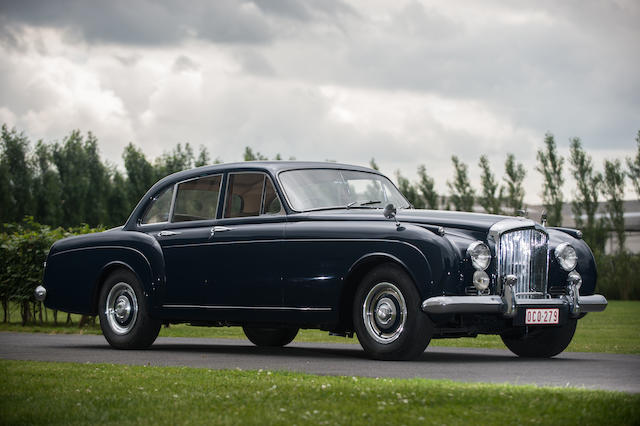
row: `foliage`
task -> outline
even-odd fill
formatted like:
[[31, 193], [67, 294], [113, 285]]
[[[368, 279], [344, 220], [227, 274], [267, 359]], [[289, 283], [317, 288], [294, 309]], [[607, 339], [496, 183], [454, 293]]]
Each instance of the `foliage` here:
[[637, 134], [636, 140], [637, 146], [637, 150], [635, 158], [627, 158], [626, 160], [629, 170], [628, 175], [635, 189], [638, 198], [640, 201], [640, 129]]
[[448, 181], [447, 184], [450, 190], [450, 200], [456, 211], [472, 211], [475, 197], [475, 192], [472, 187], [468, 175], [468, 166], [464, 163], [460, 161], [458, 157], [454, 155], [451, 157], [454, 168], [454, 178], [452, 182]]
[[553, 134], [546, 133], [544, 142], [545, 148], [537, 150], [537, 155], [538, 165], [535, 169], [544, 176], [544, 185], [542, 194], [543, 203], [547, 212], [549, 226], [562, 226], [562, 211], [563, 199], [562, 190], [563, 180], [562, 171], [564, 160], [557, 152], [555, 140]]
[[251, 147], [247, 146], [245, 149], [243, 157], [244, 161], [254, 161], [265, 160], [269, 159], [267, 157], [262, 155], [261, 153], [256, 151], [255, 154]]
[[425, 202], [427, 208], [432, 209], [438, 209], [438, 194], [435, 189], [435, 183], [433, 178], [427, 175], [426, 168], [423, 164], [418, 167], [418, 174], [419, 180], [417, 185], [420, 192]]
[[297, 424], [446, 424], [458, 425], [471, 424], [499, 425], [528, 422], [544, 424], [637, 424], [640, 420], [640, 396], [626, 393], [569, 388], [467, 383], [439, 380], [326, 376], [264, 370], [218, 370], [183, 367], [162, 367], [21, 361], [0, 361], [0, 374], [3, 378], [3, 385], [0, 389], [0, 416], [5, 424], [183, 424]]
[[53, 229], [33, 221], [33, 217], [26, 217], [20, 224], [5, 224], [3, 233], [0, 234], [0, 298], [4, 309], [9, 303], [14, 302], [20, 304], [22, 323], [24, 324], [34, 319], [36, 308], [36, 302], [33, 296], [34, 289], [41, 283], [43, 275], [43, 266], [50, 248], [55, 241], [68, 236], [100, 231], [101, 229], [93, 229], [86, 225], [69, 229], [57, 228]]
[[506, 206], [512, 209], [512, 214], [517, 215], [519, 210], [523, 210], [523, 201], [525, 193], [523, 183], [526, 173], [524, 166], [520, 163], [516, 162], [514, 154], [508, 153], [505, 163], [505, 175], [503, 178], [506, 184], [506, 188], [504, 189]]
[[640, 267], [640, 255], [635, 255], [625, 251], [619, 251], [611, 255], [596, 254], [596, 258], [598, 270], [598, 291], [610, 299], [631, 300], [640, 300]]
[[[597, 251], [603, 251], [606, 240], [606, 231], [603, 220], [595, 217], [599, 206], [598, 200], [603, 179], [602, 174], [594, 172], [591, 158], [583, 149], [580, 139], [576, 137], [571, 139], [570, 155], [571, 171], [577, 185], [572, 203], [572, 209], [575, 220], [575, 227], [582, 230], [585, 240], [592, 250]], [[586, 217], [586, 223], [583, 217], [584, 214]]]
[[371, 168], [378, 171], [380, 170], [378, 165], [375, 160], [376, 159], [372, 157], [369, 163], [370, 168]]
[[503, 189], [498, 187], [499, 185], [491, 169], [487, 155], [482, 155], [479, 161], [479, 165], [482, 170], [481, 180], [482, 188], [482, 192], [478, 200], [479, 203], [487, 213], [496, 214], [501, 214], [501, 208], [503, 196]]
[[613, 230], [616, 234], [618, 246], [617, 253], [622, 253], [625, 248], [624, 209], [623, 207], [624, 197], [624, 181], [625, 175], [620, 160], [605, 160], [605, 168], [602, 192], [607, 200], [606, 207], [608, 214], [609, 229]]
[[420, 196], [416, 187], [406, 178], [401, 174], [400, 170], [396, 170], [396, 176], [398, 184], [398, 188], [402, 194], [406, 197], [413, 207], [420, 209], [425, 207], [423, 199]]

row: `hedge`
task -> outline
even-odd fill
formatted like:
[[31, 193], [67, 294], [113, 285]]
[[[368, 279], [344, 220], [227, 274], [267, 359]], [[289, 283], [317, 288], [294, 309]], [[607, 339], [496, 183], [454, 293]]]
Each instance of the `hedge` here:
[[105, 228], [91, 228], [87, 225], [68, 229], [60, 228], [52, 228], [35, 222], [32, 217], [26, 217], [20, 224], [3, 224], [0, 233], [0, 299], [4, 313], [3, 321], [6, 322], [10, 303], [17, 303], [20, 307], [20, 312], [23, 324], [34, 321], [37, 308], [41, 311], [42, 305], [34, 299], [34, 290], [42, 281], [44, 263], [51, 246], [56, 240], [70, 236], [101, 231]]

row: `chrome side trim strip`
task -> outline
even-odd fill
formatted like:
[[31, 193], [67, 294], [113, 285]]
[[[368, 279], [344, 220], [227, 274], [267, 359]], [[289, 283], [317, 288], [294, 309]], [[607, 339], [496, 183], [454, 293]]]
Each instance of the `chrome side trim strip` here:
[[333, 309], [329, 307], [291, 307], [269, 306], [243, 306], [221, 305], [206, 305], [184, 304], [167, 304], [162, 306], [163, 308], [184, 309], [202, 309], [225, 310], [258, 310], [281, 311], [332, 311]]

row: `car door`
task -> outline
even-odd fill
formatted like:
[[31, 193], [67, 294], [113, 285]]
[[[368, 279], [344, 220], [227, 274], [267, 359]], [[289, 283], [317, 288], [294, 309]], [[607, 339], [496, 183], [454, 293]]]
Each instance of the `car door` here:
[[211, 272], [216, 266], [210, 247], [213, 235], [212, 230], [215, 225], [218, 209], [223, 174], [216, 174], [182, 181], [167, 189], [159, 195], [142, 219], [141, 230], [156, 238], [162, 249], [165, 263], [165, 282], [161, 289], [160, 299], [163, 307], [186, 308], [200, 306], [208, 293], [212, 291]]
[[209, 292], [206, 296], [206, 301], [210, 306], [228, 307], [253, 313], [262, 311], [279, 310], [283, 306], [282, 275], [284, 225], [286, 220], [283, 209], [270, 177], [263, 172], [237, 172], [228, 174], [222, 218], [217, 222], [216, 231], [213, 235], [210, 254], [216, 266], [210, 277], [218, 291]]

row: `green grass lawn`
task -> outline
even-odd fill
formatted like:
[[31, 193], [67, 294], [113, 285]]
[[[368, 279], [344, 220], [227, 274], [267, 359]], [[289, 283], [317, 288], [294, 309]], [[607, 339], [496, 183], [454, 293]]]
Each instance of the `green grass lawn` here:
[[[599, 352], [640, 354], [640, 301], [609, 301], [609, 305], [603, 313], [590, 313], [578, 322], [578, 328], [571, 344], [567, 350], [581, 352]], [[196, 327], [185, 325], [172, 325], [168, 328], [162, 328], [160, 336], [173, 337], [204, 337], [227, 338], [245, 338], [242, 330], [238, 327], [213, 328], [205, 327]], [[0, 331], [16, 331], [54, 333], [71, 333], [102, 334], [98, 325], [78, 328], [79, 316], [73, 315], [74, 325], [68, 326], [61, 325], [55, 326], [50, 322], [42, 325], [29, 325], [24, 327], [17, 323], [0, 323]], [[505, 348], [502, 342], [498, 336], [480, 336], [476, 338], [442, 339], [433, 340], [431, 345], [438, 346], [473, 347], [484, 348]], [[317, 330], [301, 330], [295, 341], [312, 342], [358, 343], [356, 338], [330, 337], [328, 333]], [[65, 322], [66, 314], [59, 314], [59, 321]], [[13, 312], [11, 317], [17, 320], [18, 316], [17, 312]], [[48, 312], [47, 316], [51, 322], [52, 313]]]
[[506, 424], [569, 424], [581, 425], [638, 424], [640, 420], [640, 395], [564, 388], [456, 383], [451, 381], [415, 379], [379, 379], [320, 376], [293, 373], [261, 371], [215, 370], [188, 368], [127, 366], [98, 364], [50, 363], [23, 361], [0, 361], [0, 424], [338, 424]]

